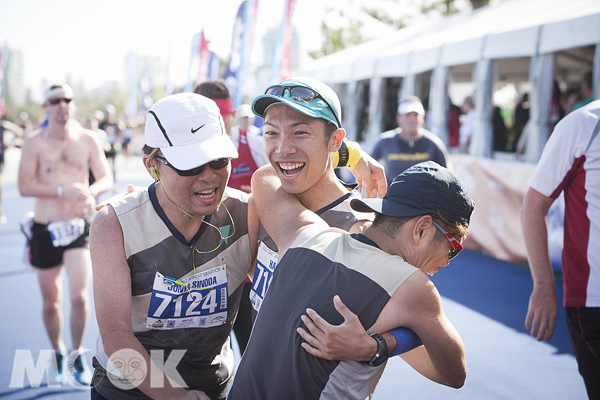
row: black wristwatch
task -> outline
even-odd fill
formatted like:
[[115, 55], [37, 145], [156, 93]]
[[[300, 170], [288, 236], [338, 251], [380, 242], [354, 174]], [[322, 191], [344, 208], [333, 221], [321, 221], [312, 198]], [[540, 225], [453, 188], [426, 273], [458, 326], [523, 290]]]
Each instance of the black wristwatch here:
[[389, 357], [389, 352], [388, 348], [387, 343], [383, 337], [380, 334], [374, 333], [370, 335], [370, 336], [377, 341], [378, 347], [377, 351], [370, 361], [363, 363], [369, 366], [374, 367], [378, 366], [385, 362]]

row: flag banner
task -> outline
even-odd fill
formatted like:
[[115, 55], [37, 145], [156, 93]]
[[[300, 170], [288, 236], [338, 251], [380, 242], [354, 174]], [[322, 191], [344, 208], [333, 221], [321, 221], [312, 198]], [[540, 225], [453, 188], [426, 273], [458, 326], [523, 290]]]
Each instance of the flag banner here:
[[258, 0], [252, 0], [248, 1], [244, 11], [244, 29], [242, 33], [242, 46], [240, 63], [237, 75], [237, 85], [235, 93], [232, 96], [235, 108], [239, 107], [243, 102], [252, 81], [250, 71], [252, 70], [251, 65], [251, 55], [254, 32], [254, 28], [256, 19], [256, 13], [258, 5]]
[[188, 93], [193, 92], [194, 88], [194, 81], [192, 77], [197, 75], [197, 72], [194, 71], [194, 66], [198, 66], [198, 62], [195, 62], [198, 52], [199, 54], [200, 38], [200, 32], [193, 37], [192, 42], [187, 78], [186, 83], [184, 87], [184, 92]]
[[141, 103], [141, 108], [147, 111], [153, 104], [154, 102], [152, 94], [153, 86], [153, 81], [151, 73], [151, 67], [149, 59], [145, 59], [143, 63], [143, 70], [142, 75], [140, 81], [140, 91], [141, 95], [140, 99]]
[[238, 84], [238, 70], [240, 69], [243, 52], [243, 42], [244, 44], [243, 36], [245, 29], [244, 25], [245, 23], [245, 11], [247, 7], [248, 1], [244, 1], [240, 6], [235, 20], [231, 46], [230, 55], [225, 75], [225, 83], [233, 99], [234, 98]]
[[291, 72], [291, 47], [292, 27], [291, 22], [295, 0], [286, 0], [283, 16], [279, 29], [276, 47], [274, 53], [274, 57], [269, 82], [270, 86], [278, 82], [283, 78], [289, 77]]
[[210, 59], [211, 53], [208, 49], [209, 41], [206, 40], [203, 30], [200, 34], [200, 41], [198, 51], [198, 72], [194, 84], [194, 88], [199, 84], [208, 80], [209, 66]]
[[291, 48], [293, 32], [292, 20], [293, 10], [295, 4], [295, 0], [288, 0], [288, 4], [285, 16], [286, 23], [283, 38], [283, 48], [281, 62], [280, 79], [284, 80], [291, 76]]
[[210, 55], [209, 67], [208, 72], [208, 80], [212, 81], [216, 81], [219, 80], [220, 76], [221, 61], [219, 57], [213, 52], [211, 52]]

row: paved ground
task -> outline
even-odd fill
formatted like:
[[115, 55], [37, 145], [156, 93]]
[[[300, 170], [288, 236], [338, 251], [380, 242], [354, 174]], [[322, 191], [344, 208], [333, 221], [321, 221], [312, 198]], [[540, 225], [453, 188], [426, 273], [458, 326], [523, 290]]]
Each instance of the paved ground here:
[[[557, 331], [550, 343], [539, 343], [525, 332], [523, 324], [532, 283], [526, 266], [502, 262], [468, 250], [433, 278], [442, 295], [446, 313], [463, 338], [467, 353], [468, 376], [465, 386], [459, 390], [450, 389], [430, 382], [416, 373], [398, 357], [390, 361], [375, 393], [375, 400], [398, 399], [540, 399], [586, 399], [585, 390], [573, 356], [564, 319], [564, 310], [560, 308]], [[65, 385], [60, 388], [48, 388], [44, 382], [40, 388], [31, 388], [28, 379], [24, 379], [24, 387], [9, 387], [17, 350], [26, 350], [35, 363], [41, 351], [49, 347], [41, 316], [41, 299], [35, 274], [22, 263], [24, 238], [17, 224], [33, 206], [33, 199], [20, 197], [15, 182], [19, 151], [9, 150], [4, 175], [3, 203], [9, 222], [0, 228], [0, 302], [3, 306], [3, 326], [0, 330], [0, 399], [89, 399], [89, 390]], [[126, 162], [119, 158], [118, 190], [122, 192], [127, 183], [142, 185], [150, 182], [138, 158]], [[84, 342], [86, 349], [94, 349], [98, 331], [95, 319], [91, 319]], [[557, 289], [562, 296], [562, 282], [557, 281]], [[67, 316], [70, 307], [66, 303], [63, 308]], [[70, 339], [66, 331], [67, 345]]]

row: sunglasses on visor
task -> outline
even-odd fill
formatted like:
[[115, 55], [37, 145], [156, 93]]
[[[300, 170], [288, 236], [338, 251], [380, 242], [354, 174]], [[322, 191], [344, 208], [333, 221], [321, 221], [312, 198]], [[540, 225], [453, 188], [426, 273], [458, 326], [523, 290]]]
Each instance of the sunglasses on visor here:
[[456, 257], [464, 248], [462, 244], [451, 235], [443, 228], [437, 223], [434, 221], [432, 221], [434, 225], [447, 239], [450, 243], [452, 247], [452, 251], [451, 249], [448, 256], [449, 261]]
[[230, 158], [223, 158], [212, 161], [208, 163], [192, 169], [186, 170], [180, 170], [176, 168], [169, 163], [166, 158], [160, 157], [156, 157], [162, 164], [168, 166], [176, 172], [180, 176], [193, 176], [201, 174], [204, 170], [208, 164], [213, 170], [217, 170], [221, 169], [225, 167], [229, 164]]
[[288, 90], [291, 98], [295, 101], [308, 103], [314, 99], [319, 98], [323, 100], [332, 113], [339, 127], [341, 127], [341, 123], [336, 113], [329, 103], [317, 92], [309, 88], [302, 86], [287, 86], [275, 85], [270, 87], [266, 90], [265, 94], [271, 95], [279, 97], [283, 97], [286, 90]]
[[67, 104], [68, 104], [73, 100], [69, 98], [52, 98], [54, 99], [49, 99], [48, 102], [51, 105], [56, 105], [63, 101]]

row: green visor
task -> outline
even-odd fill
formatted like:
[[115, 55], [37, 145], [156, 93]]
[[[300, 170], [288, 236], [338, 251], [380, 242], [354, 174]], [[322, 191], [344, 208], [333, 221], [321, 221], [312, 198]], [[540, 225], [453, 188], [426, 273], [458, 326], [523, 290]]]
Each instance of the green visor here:
[[311, 78], [290, 78], [268, 88], [264, 95], [257, 96], [252, 105], [252, 110], [255, 115], [263, 118], [268, 108], [274, 104], [282, 103], [310, 117], [315, 118], [323, 119], [332, 123], [339, 129], [341, 126], [341, 108], [339, 100], [334, 91], [328, 86], [321, 82]]

